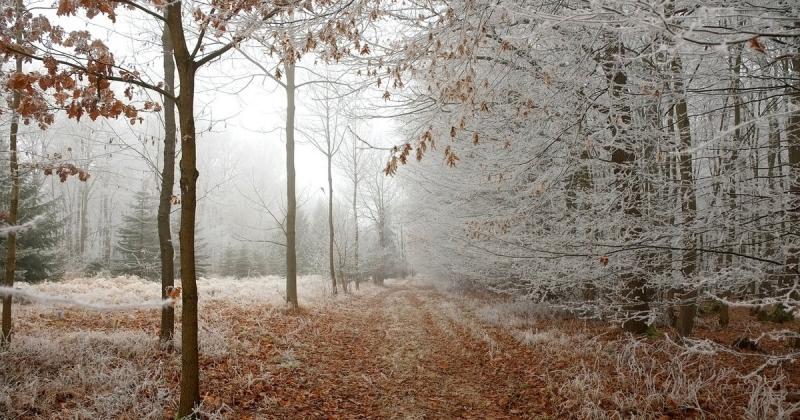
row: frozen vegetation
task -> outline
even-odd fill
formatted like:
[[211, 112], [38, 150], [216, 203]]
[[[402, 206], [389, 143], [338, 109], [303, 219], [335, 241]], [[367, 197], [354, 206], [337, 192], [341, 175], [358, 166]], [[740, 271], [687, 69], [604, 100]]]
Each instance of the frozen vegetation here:
[[800, 419], [800, 2], [789, 0], [415, 0], [216, 0], [209, 2], [178, 0], [0, 0], [0, 418], [648, 418]]

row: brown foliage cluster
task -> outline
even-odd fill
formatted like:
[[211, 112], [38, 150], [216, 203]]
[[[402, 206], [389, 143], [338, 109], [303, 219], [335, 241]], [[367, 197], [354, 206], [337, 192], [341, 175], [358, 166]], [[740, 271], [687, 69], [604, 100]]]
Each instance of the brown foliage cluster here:
[[56, 164], [49, 164], [42, 167], [43, 172], [45, 176], [57, 175], [62, 183], [66, 181], [70, 176], [76, 176], [81, 182], [85, 182], [89, 179], [90, 175], [86, 170], [82, 169], [71, 163], [58, 163]]
[[[493, 98], [500, 97], [517, 106], [507, 104], [506, 109], [517, 109], [506, 118], [529, 119], [532, 110], [537, 109], [533, 98], [525, 96], [517, 90], [500, 91], [488, 78], [477, 76], [475, 65], [482, 59], [481, 55], [488, 51], [494, 51], [497, 60], [512, 62], [525, 54], [510, 39], [505, 39], [486, 22], [479, 19], [477, 23], [470, 20], [483, 12], [476, 10], [475, 3], [467, 2], [464, 10], [456, 11], [451, 8], [431, 19], [424, 35], [402, 46], [400, 57], [395, 60], [399, 74], [395, 77], [400, 81], [401, 75], [415, 77], [426, 82], [427, 96], [439, 103], [449, 107], [455, 123], [449, 127], [449, 139], [454, 142], [458, 140], [461, 132], [471, 132], [468, 136], [474, 146], [482, 141], [478, 128], [482, 119], [495, 114]], [[385, 168], [385, 174], [395, 174], [398, 165], [407, 163], [408, 152], [404, 146], [395, 148]], [[454, 146], [444, 149], [444, 163], [453, 168], [459, 160]], [[432, 127], [422, 134], [424, 138], [435, 137], [439, 139], [447, 136], [447, 128], [442, 132]], [[425, 154], [428, 140], [413, 145], [419, 160]], [[424, 74], [420, 74], [413, 64], [424, 63]], [[548, 78], [544, 72], [540, 77]]]
[[[5, 8], [0, 18], [0, 61], [8, 63], [20, 57], [24, 63], [38, 62], [42, 65], [9, 73], [3, 87], [5, 91], [21, 93], [20, 103], [16, 110], [26, 125], [35, 122], [43, 129], [53, 123], [55, 111], [64, 111], [68, 117], [78, 120], [86, 114], [93, 120], [100, 117], [111, 118], [125, 117], [133, 124], [142, 119], [137, 115], [141, 111], [158, 111], [161, 106], [148, 100], [140, 108], [134, 107], [132, 84], [124, 92], [125, 99], [119, 99], [111, 87], [112, 81], [132, 82], [139, 78], [139, 73], [118, 68], [113, 53], [101, 40], [92, 37], [91, 32], [84, 30], [66, 31], [61, 27], [52, 23], [46, 16], [25, 12], [18, 16], [14, 8]], [[105, 16], [113, 22], [116, 18], [116, 9], [120, 3], [106, 0], [59, 0], [57, 11], [57, 16], [75, 16], [80, 9], [90, 19], [100, 15]], [[56, 58], [62, 55], [67, 58]]]
[[[415, 147], [408, 142], [401, 146], [394, 146], [391, 151], [391, 155], [384, 169], [384, 173], [390, 176], [396, 174], [399, 165], [404, 165], [408, 163], [408, 159], [412, 152], [416, 150], [416, 157], [417, 161], [421, 161], [428, 149], [435, 150], [435, 141], [433, 135], [433, 128], [431, 127], [421, 135]], [[449, 165], [453, 166], [458, 159], [454, 152], [448, 146], [445, 152], [446, 161]]]

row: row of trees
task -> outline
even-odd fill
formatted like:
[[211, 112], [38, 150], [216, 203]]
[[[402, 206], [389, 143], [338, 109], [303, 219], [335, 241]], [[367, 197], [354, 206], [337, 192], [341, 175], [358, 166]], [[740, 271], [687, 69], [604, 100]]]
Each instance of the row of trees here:
[[[327, 160], [327, 240], [327, 266], [334, 291], [370, 272], [378, 284], [394, 264], [404, 273], [406, 242], [414, 261], [429, 271], [513, 295], [558, 303], [585, 315], [617, 320], [630, 332], [641, 332], [659, 319], [671, 324], [683, 335], [690, 335], [700, 299], [751, 305], [778, 303], [797, 308], [800, 248], [800, 78], [797, 6], [777, 0], [759, 3], [732, 1], [721, 7], [690, 1], [627, 2], [623, 0], [503, 3], [482, 1], [426, 2], [395, 6], [374, 0], [303, 2], [215, 2], [211, 4], [134, 1], [58, 2], [58, 19], [145, 20], [160, 34], [161, 51], [142, 51], [163, 64], [155, 74], [116, 59], [116, 53], [86, 30], [68, 32], [15, 0], [0, 19], [0, 46], [9, 120], [9, 205], [5, 224], [20, 225], [21, 180], [18, 141], [20, 122], [52, 126], [56, 109], [75, 119], [122, 119], [144, 124], [148, 112], [163, 111], [157, 220], [162, 297], [166, 297], [178, 272], [182, 289], [182, 356], [180, 416], [190, 415], [200, 398], [197, 349], [198, 168], [196, 95], [200, 70], [225, 57], [239, 53], [286, 92], [284, 197], [278, 209], [256, 191], [251, 201], [273, 220], [273, 229], [242, 241], [271, 245], [285, 261], [287, 303], [296, 307], [299, 242], [295, 158], [296, 134], [314, 144]], [[396, 174], [414, 201], [399, 208], [397, 184], [371, 170], [362, 149], [374, 146], [340, 117], [338, 99], [346, 93], [323, 88], [317, 125], [296, 124], [296, 98], [312, 85], [345, 86], [351, 92], [368, 84], [378, 87], [381, 103], [402, 119], [409, 142], [393, 148], [384, 172]], [[85, 182], [77, 194], [74, 238], [81, 253], [86, 243], [90, 172], [60, 158], [49, 159], [44, 172]], [[345, 63], [356, 75], [316, 81], [297, 81], [322, 63]], [[16, 230], [10, 229], [6, 241], [5, 286], [12, 286], [16, 273]], [[367, 39], [378, 17], [393, 17], [391, 39]], [[167, 346], [173, 341], [173, 307], [163, 308], [160, 337]], [[11, 339], [11, 298], [3, 298], [3, 343]], [[347, 201], [332, 177], [337, 161], [350, 183]], [[178, 247], [173, 246], [172, 209], [180, 205]], [[422, 159], [438, 146], [445, 160]], [[368, 247], [378, 250], [372, 263], [362, 256]], [[415, 157], [423, 162], [398, 170]], [[178, 192], [174, 168], [179, 157]], [[122, 243], [127, 252], [139, 245]]]
[[[400, 226], [389, 226], [391, 218], [386, 214], [383, 239], [376, 229], [380, 221], [357, 227], [363, 238], [359, 247], [366, 256], [357, 264], [355, 260], [356, 244], [350, 238], [355, 236], [354, 218], [347, 203], [337, 203], [335, 211], [326, 203], [319, 201], [307, 212], [304, 205], [299, 208], [296, 227], [298, 240], [297, 249], [298, 274], [329, 274], [331, 260], [340, 279], [339, 287], [346, 291], [346, 283], [371, 277], [379, 278], [378, 270], [382, 267], [383, 277], [403, 276], [408, 269], [403, 266], [404, 261], [391, 259], [387, 262], [380, 261], [383, 255], [401, 254]], [[107, 259], [98, 259], [82, 269], [85, 274], [135, 275], [147, 279], [160, 279], [161, 263], [157, 223], [157, 201], [146, 187], [133, 193], [119, 224], [113, 231], [114, 245]], [[196, 258], [197, 276], [230, 276], [239, 278], [272, 275], [285, 276], [285, 248], [276, 229], [269, 229], [265, 240], [254, 237], [229, 238], [234, 241], [213, 259], [210, 254], [203, 227], [197, 226]], [[57, 246], [64, 244], [58, 228], [60, 221], [54, 218], [46, 225], [42, 225], [21, 237], [20, 250], [24, 252], [26, 258], [18, 258], [17, 271], [26, 282], [58, 278], [58, 271], [64, 268], [64, 258], [52, 258]], [[332, 260], [328, 240], [331, 236], [329, 229], [332, 214], [336, 215], [334, 222], [336, 232]], [[369, 215], [372, 208], [370, 198], [356, 203], [356, 211]], [[40, 211], [38, 207], [24, 201], [20, 208], [26, 212], [22, 221], [32, 219], [27, 213]], [[380, 160], [373, 160], [373, 174], [378, 181], [384, 177], [378, 172]], [[43, 228], [50, 228], [55, 235], [48, 235]], [[27, 197], [27, 189], [23, 189], [23, 197]], [[380, 200], [382, 195], [372, 197]], [[172, 232], [177, 222], [173, 221]], [[371, 191], [361, 191], [362, 195]]]
[[[379, 281], [379, 270], [382, 265], [383, 278], [404, 276], [403, 260], [391, 258], [381, 264], [382, 255], [401, 255], [400, 225], [392, 224], [385, 226], [383, 248], [381, 244], [376, 223], [360, 223], [358, 227], [359, 243], [356, 249], [356, 225], [359, 217], [369, 220], [365, 215], [369, 211], [358, 201], [354, 218], [350, 202], [339, 200], [333, 205], [334, 223], [333, 260], [338, 288], [345, 292], [350, 283], [370, 280]], [[285, 250], [283, 233], [279, 226], [268, 229], [266, 233], [259, 235], [246, 235], [226, 246], [219, 259], [212, 261], [211, 273], [216, 276], [249, 277], [263, 275], [285, 275]], [[299, 207], [296, 225], [297, 239], [297, 267], [299, 275], [321, 274], [330, 277], [330, 255], [329, 207], [327, 202], [318, 201], [314, 206]], [[357, 251], [360, 256], [357, 261]]]
[[[198, 190], [197, 113], [195, 105], [199, 71], [213, 62], [234, 53], [257, 52], [256, 62], [287, 91], [286, 132], [286, 217], [278, 222], [284, 234], [288, 303], [297, 307], [296, 276], [296, 208], [294, 155], [295, 133], [295, 91], [303, 85], [295, 83], [295, 72], [306, 54], [325, 62], [337, 62], [353, 54], [370, 55], [362, 36], [383, 12], [378, 1], [270, 2], [219, 2], [203, 5], [178, 1], [168, 3], [141, 1], [60, 2], [55, 13], [67, 28], [72, 18], [80, 24], [82, 20], [106, 19], [112, 23], [148, 22], [160, 31], [162, 49], [158, 55], [142, 49], [132, 61], [117, 60], [120, 51], [113, 51], [89, 30], [68, 31], [20, 0], [13, 2], [0, 19], [0, 47], [3, 63], [3, 85], [9, 99], [5, 114], [10, 116], [10, 179], [9, 210], [4, 222], [12, 228], [6, 230], [5, 286], [12, 287], [15, 276], [17, 226], [20, 222], [20, 170], [17, 139], [20, 123], [37, 123], [42, 130], [54, 124], [58, 110], [75, 119], [127, 119], [131, 124], [144, 123], [146, 113], [163, 111], [163, 146], [158, 210], [156, 214], [163, 299], [167, 297], [177, 272], [182, 286], [181, 389], [178, 417], [191, 416], [200, 398], [197, 336], [198, 298], [196, 283], [198, 273], [197, 218]], [[155, 269], [153, 255], [142, 251], [154, 245], [144, 192], [120, 231], [118, 247], [129, 263], [149, 275]], [[78, 245], [82, 254], [88, 235], [87, 220], [91, 172], [59, 157], [41, 160], [45, 174], [58, 175], [63, 182], [74, 176], [85, 183], [80, 198]], [[163, 343], [169, 347], [174, 329], [173, 307], [163, 307], [160, 336]], [[335, 289], [333, 195], [329, 194], [328, 223], [331, 278]], [[386, 201], [381, 199], [380, 207], [369, 212], [378, 222], [381, 248], [386, 252]], [[11, 297], [3, 296], [2, 343], [7, 346], [11, 338]], [[162, 74], [143, 71], [134, 64], [147, 55], [162, 57]], [[175, 205], [180, 205], [179, 245], [174, 247], [170, 216]], [[330, 168], [334, 150], [329, 137], [326, 148]], [[179, 157], [178, 192], [173, 192], [176, 163]], [[110, 245], [111, 230], [103, 234]], [[355, 216], [353, 224], [357, 232], [359, 226]], [[150, 100], [152, 94], [160, 97], [159, 101]], [[329, 192], [333, 185], [329, 174]]]

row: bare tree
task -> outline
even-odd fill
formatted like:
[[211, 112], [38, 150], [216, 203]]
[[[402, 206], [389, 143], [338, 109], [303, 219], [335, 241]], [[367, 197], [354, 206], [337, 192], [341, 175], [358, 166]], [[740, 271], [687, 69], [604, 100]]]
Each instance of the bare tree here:
[[295, 186], [295, 157], [294, 153], [295, 141], [294, 135], [295, 113], [295, 66], [293, 60], [287, 60], [284, 64], [286, 75], [286, 82], [285, 86], [287, 103], [286, 120], [286, 179], [287, 185], [286, 189], [287, 199], [286, 224], [286, 300], [292, 307], [298, 307], [297, 284], [296, 226], [297, 208]]
[[352, 186], [352, 193], [351, 202], [353, 218], [353, 239], [354, 237], [353, 252], [354, 263], [352, 268], [356, 290], [360, 288], [361, 272], [359, 262], [359, 219], [358, 204], [360, 183], [364, 176], [364, 166], [365, 154], [363, 148], [359, 147], [363, 142], [354, 129], [350, 125], [347, 128], [351, 135], [347, 148], [342, 160], [342, 167]]
[[[164, 134], [163, 165], [161, 175], [161, 183], [157, 219], [160, 250], [161, 272], [161, 293], [162, 299], [167, 298], [170, 291], [174, 286], [174, 250], [171, 231], [170, 216], [173, 200], [173, 190], [175, 171], [177, 129], [176, 125], [174, 96], [175, 70], [172, 45], [168, 27], [164, 25], [162, 36], [162, 46], [164, 78], [164, 88], [167, 94], [163, 96], [164, 126]], [[174, 332], [174, 307], [162, 307], [159, 338], [163, 346], [171, 349]]]
[[[388, 249], [388, 245], [387, 230], [390, 226], [389, 221], [391, 205], [398, 195], [398, 190], [395, 185], [392, 178], [386, 176], [382, 171], [381, 167], [373, 168], [372, 175], [365, 178], [365, 195], [363, 199], [363, 207], [366, 213], [366, 217], [372, 221], [377, 232], [379, 248], [379, 259], [373, 275], [373, 283], [377, 285], [383, 285], [386, 274], [386, 265]], [[380, 163], [380, 161], [376, 160], [374, 162]]]
[[[328, 191], [328, 245], [329, 269], [333, 295], [337, 294], [336, 270], [334, 260], [334, 246], [335, 242], [333, 180], [332, 169], [334, 157], [339, 151], [344, 141], [345, 127], [340, 124], [340, 113], [336, 111], [341, 108], [341, 103], [325, 93], [315, 98], [320, 126], [320, 130], [317, 130], [321, 138], [313, 134], [303, 132], [310, 143], [326, 157], [327, 165]], [[346, 293], [346, 285], [342, 282], [342, 289]]]

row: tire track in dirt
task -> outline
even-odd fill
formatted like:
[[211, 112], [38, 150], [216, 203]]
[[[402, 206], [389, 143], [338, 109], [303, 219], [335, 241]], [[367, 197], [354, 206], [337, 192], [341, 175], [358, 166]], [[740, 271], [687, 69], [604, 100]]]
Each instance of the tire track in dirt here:
[[418, 418], [433, 417], [488, 418], [543, 418], [548, 410], [539, 397], [537, 379], [524, 368], [527, 360], [511, 360], [516, 357], [531, 357], [530, 353], [516, 345], [509, 348], [498, 349], [462, 325], [456, 324], [436, 305], [443, 297], [432, 290], [416, 288], [401, 288], [396, 294], [384, 300], [384, 311], [391, 320], [389, 339], [392, 343], [392, 353], [388, 356], [400, 369], [395, 369], [390, 376], [405, 388], [406, 392], [394, 396], [395, 405], [385, 405], [391, 409], [384, 412], [386, 417]]
[[[403, 285], [391, 285], [371, 295], [354, 295], [328, 305], [294, 312], [290, 311], [256, 312], [268, 318], [255, 321], [253, 314], [241, 313], [232, 321], [254, 344], [247, 352], [234, 354], [206, 366], [204, 389], [209, 390], [208, 410], [225, 405], [220, 414], [226, 418], [389, 418], [396, 419], [459, 418], [546, 418], [555, 411], [549, 400], [543, 397], [545, 386], [531, 370], [539, 367], [535, 354], [509, 337], [494, 347], [476, 331], [483, 331], [483, 324], [471, 328], [453, 320], [443, 308], [451, 308], [446, 298], [433, 290]], [[258, 332], [262, 325], [268, 325], [267, 331]], [[264, 378], [256, 382], [243, 378]]]

